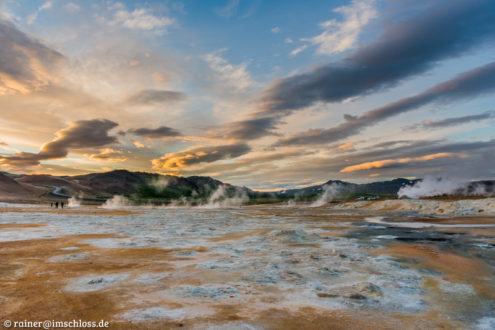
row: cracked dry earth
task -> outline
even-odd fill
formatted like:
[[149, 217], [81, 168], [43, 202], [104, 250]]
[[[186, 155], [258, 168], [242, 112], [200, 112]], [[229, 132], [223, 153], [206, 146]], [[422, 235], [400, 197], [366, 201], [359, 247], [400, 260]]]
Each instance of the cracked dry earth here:
[[[59, 320], [108, 321], [113, 329], [303, 329], [489, 329], [495, 327], [495, 219], [488, 216], [441, 218], [394, 214], [390, 211], [342, 210], [324, 208], [262, 206], [233, 209], [177, 209], [129, 208], [121, 210], [105, 210], [88, 207], [55, 211], [43, 206], [1, 204], [0, 213], [0, 320]], [[426, 223], [413, 229], [408, 223]]]

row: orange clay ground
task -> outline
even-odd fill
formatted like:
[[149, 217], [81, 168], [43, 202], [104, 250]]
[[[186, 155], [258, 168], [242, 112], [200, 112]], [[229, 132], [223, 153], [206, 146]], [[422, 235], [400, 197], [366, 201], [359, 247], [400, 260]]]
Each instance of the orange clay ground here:
[[[212, 245], [178, 249], [170, 249], [153, 247], [141, 248], [103, 248], [87, 244], [87, 240], [125, 237], [118, 234], [89, 234], [71, 235], [54, 238], [11, 241], [0, 242], [0, 320], [58, 320], [109, 321], [111, 329], [139, 329], [204, 328], [208, 326], [222, 326], [226, 329], [248, 329], [247, 325], [262, 329], [392, 329], [441, 328], [445, 329], [464, 328], [467, 323], [450, 318], [446, 309], [458, 309], [463, 313], [467, 307], [459, 305], [467, 303], [476, 309], [478, 302], [472, 297], [480, 297], [489, 301], [495, 302], [494, 267], [481, 258], [461, 256], [448, 247], [442, 247], [426, 244], [413, 244], [394, 242], [371, 251], [372, 256], [384, 255], [399, 259], [415, 260], [412, 267], [431, 269], [443, 274], [437, 278], [426, 276], [421, 285], [425, 293], [424, 298], [432, 308], [414, 313], [368, 308], [320, 308], [313, 306], [288, 307], [280, 304], [279, 288], [252, 286], [251, 301], [258, 301], [267, 307], [262, 310], [253, 308], [238, 298], [204, 302], [209, 312], [181, 319], [167, 318], [135, 321], [121, 318], [126, 312], [149, 306], [165, 306], [170, 309], [179, 309], [188, 305], [184, 301], [157, 294], [158, 291], [180, 286], [245, 280], [245, 270], [226, 272], [197, 268], [195, 262], [214, 260], [216, 255], [212, 251], [212, 246], [233, 243], [247, 237], [266, 235], [272, 227], [239, 232], [226, 233], [210, 239]], [[65, 288], [71, 279], [97, 274], [101, 275], [127, 273], [130, 279], [136, 278], [141, 274], [170, 274], [151, 284], [142, 284], [128, 280], [123, 284], [89, 292], [73, 292]], [[351, 232], [353, 227], [343, 228], [334, 224], [337, 219], [355, 223], [356, 216], [341, 215], [301, 214], [302, 219], [312, 219], [310, 226], [321, 229], [320, 236], [328, 239]], [[471, 285], [475, 291], [475, 295], [455, 301], [447, 299], [439, 288], [440, 280]], [[82, 209], [67, 211], [66, 216], [79, 215], [94, 215], [104, 217], [138, 215], [147, 211], [137, 210], [118, 210]], [[44, 223], [4, 223], [0, 224], [0, 231], [11, 231], [42, 228]], [[78, 253], [89, 256], [79, 260], [61, 260], [51, 263], [50, 258], [71, 253], [60, 249], [76, 246]], [[289, 215], [288, 210], [256, 209], [258, 217], [276, 216], [283, 217]], [[3, 212], [30, 213], [34, 212], [47, 214], [61, 211], [3, 208]], [[316, 295], [325, 302], [334, 298], [334, 294], [321, 292]], [[484, 236], [495, 237], [495, 228], [482, 231]], [[194, 258], [177, 255], [178, 251], [196, 253]], [[479, 218], [479, 223], [494, 223], [493, 218]], [[312, 251], [318, 251], [322, 244], [309, 244]], [[478, 235], [481, 229], [473, 229], [470, 234]], [[466, 219], [457, 219], [452, 223], [464, 223]], [[455, 229], [468, 233], [471, 229]], [[265, 258], [262, 250], [258, 257]]]

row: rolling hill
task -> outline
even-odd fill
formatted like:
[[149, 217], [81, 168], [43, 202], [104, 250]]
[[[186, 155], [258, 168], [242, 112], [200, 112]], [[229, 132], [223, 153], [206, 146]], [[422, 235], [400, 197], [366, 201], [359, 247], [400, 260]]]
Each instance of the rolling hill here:
[[[253, 204], [279, 202], [292, 199], [303, 201], [311, 201], [322, 195], [327, 187], [338, 187], [337, 199], [374, 198], [395, 198], [399, 189], [405, 186], [414, 184], [419, 180], [398, 179], [361, 184], [351, 183], [338, 180], [329, 180], [323, 184], [274, 192], [257, 192], [245, 187], [238, 187], [209, 177], [199, 176], [184, 177], [142, 172], [133, 172], [125, 170], [115, 170], [110, 172], [71, 176], [31, 175], [14, 175], [6, 173], [0, 173], [0, 200], [46, 200], [76, 196], [95, 201], [103, 201], [115, 195], [123, 195], [137, 202], [148, 202], [165, 203], [177, 200], [185, 200], [194, 203], [207, 201], [221, 187], [225, 198], [242, 195], [248, 197]], [[490, 191], [495, 190], [495, 181], [481, 181], [471, 184], [473, 192], [481, 184]]]
[[36, 198], [44, 192], [44, 189], [26, 183], [18, 182], [12, 178], [4, 174], [0, 173], [0, 200], [20, 200], [31, 199]]

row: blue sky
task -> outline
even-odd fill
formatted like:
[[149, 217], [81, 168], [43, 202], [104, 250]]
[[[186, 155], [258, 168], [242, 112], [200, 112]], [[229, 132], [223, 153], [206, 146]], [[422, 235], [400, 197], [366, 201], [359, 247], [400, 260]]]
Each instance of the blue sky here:
[[276, 189], [340, 179], [356, 182], [372, 181], [397, 177], [463, 176], [467, 179], [493, 178], [494, 122], [494, 88], [495, 4], [488, 0], [395, 1], [375, 0], [336, 1], [274, 1], [252, 0], [209, 1], [28, 1], [0, 0], [0, 170], [27, 173], [75, 174], [123, 168], [179, 175], [210, 175], [222, 180], [259, 189]]

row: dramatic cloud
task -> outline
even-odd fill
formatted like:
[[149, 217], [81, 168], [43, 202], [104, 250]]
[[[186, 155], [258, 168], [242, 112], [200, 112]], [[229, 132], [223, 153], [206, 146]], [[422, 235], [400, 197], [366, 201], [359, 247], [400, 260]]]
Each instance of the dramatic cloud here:
[[209, 175], [216, 176], [220, 175], [230, 178], [248, 176], [256, 175], [261, 172], [275, 171], [279, 169], [277, 163], [286, 161], [293, 158], [308, 156], [314, 154], [314, 151], [300, 150], [292, 150], [294, 151], [277, 152], [273, 153], [251, 154], [245, 157], [239, 158], [234, 161], [226, 163], [215, 163], [207, 164], [199, 168], [195, 168], [190, 170], [185, 169], [180, 172], [185, 175], [197, 175], [198, 172], [204, 175]]
[[[442, 140], [428, 140], [410, 141], [398, 140], [369, 146], [366, 150], [343, 156], [326, 159], [326, 167], [328, 171], [334, 171], [342, 173], [342, 168], [351, 164], [361, 164], [365, 163], [372, 164], [378, 159], [392, 160], [403, 159], [416, 159], [416, 161], [407, 162], [399, 164], [395, 163], [380, 169], [386, 170], [390, 173], [400, 173], [392, 171], [401, 169], [410, 176], [420, 176], [431, 167], [431, 170], [439, 171], [443, 173], [456, 171], [463, 172], [463, 176], [476, 178], [491, 177], [489, 173], [493, 172], [493, 167], [491, 162], [479, 161], [489, 155], [493, 154], [492, 149], [495, 148], [495, 140], [468, 142], [449, 142]], [[427, 155], [445, 155], [457, 155], [460, 157], [438, 157], [430, 161], [423, 161], [420, 166], [418, 161]], [[460, 155], [467, 155], [470, 157], [465, 157]]]
[[[276, 187], [296, 185], [311, 177], [313, 184], [330, 179], [337, 179], [354, 181], [369, 175], [368, 171], [348, 172], [339, 172], [345, 167], [351, 164], [359, 164], [384, 159], [416, 158], [440, 153], [463, 154], [470, 156], [465, 158], [439, 158], [428, 161], [397, 164], [381, 168], [375, 168], [373, 173], [378, 173], [385, 178], [394, 178], [403, 176], [418, 177], [423, 177], [428, 174], [443, 175], [448, 172], [454, 176], [461, 175], [466, 178], [474, 179], [485, 179], [492, 178], [495, 173], [493, 167], [493, 148], [495, 148], [495, 140], [483, 141], [450, 143], [446, 141], [432, 140], [423, 140], [419, 141], [397, 141], [397, 147], [389, 148], [383, 148], [378, 144], [350, 154], [326, 156], [319, 154], [306, 157], [295, 157], [292, 161], [286, 160], [282, 166], [274, 166], [273, 162], [262, 166], [242, 167], [235, 167], [237, 162], [230, 164], [212, 164], [207, 173], [214, 173], [215, 167], [219, 167], [216, 175], [234, 181], [246, 180], [246, 182], [251, 182], [251, 177], [264, 178], [260, 187], [266, 186], [266, 182], [274, 183]], [[258, 183], [251, 183], [251, 187]], [[393, 146], [393, 141], [388, 146]]]
[[[61, 174], [78, 174], [116, 168], [188, 175], [207, 175], [239, 185], [260, 188], [279, 188], [289, 185], [302, 185], [336, 179], [351, 181], [370, 180], [369, 174], [380, 175], [383, 180], [399, 176], [418, 177], [460, 169], [474, 178], [493, 179], [495, 137], [490, 129], [495, 116], [490, 105], [495, 99], [495, 64], [486, 65], [454, 78], [457, 73], [488, 63], [495, 44], [495, 3], [491, 0], [350, 0], [337, 3], [317, 2], [302, 6], [283, 3], [278, 10], [250, 16], [249, 22], [264, 38], [253, 36], [251, 30], [243, 29], [247, 17], [259, 9], [260, 1], [224, 0], [208, 5], [192, 1], [185, 6], [171, 2], [73, 1], [38, 0], [34, 2], [0, 1], [0, 47], [0, 170]], [[294, 12], [306, 29], [298, 31], [296, 22], [279, 19]], [[299, 56], [312, 52], [319, 56], [296, 59], [284, 58], [291, 51]], [[220, 19], [214, 12], [216, 6], [218, 14], [231, 19]], [[217, 17], [217, 24], [210, 25], [212, 17]], [[367, 170], [355, 170], [357, 166], [371, 168]]]
[[488, 119], [495, 117], [495, 111], [490, 111], [480, 114], [449, 118], [441, 120], [432, 121], [426, 120], [421, 123], [410, 126], [411, 129], [416, 129], [420, 128], [424, 129], [435, 128], [440, 128], [454, 126], [464, 124], [471, 122], [480, 121]]
[[160, 127], [153, 129], [146, 128], [142, 128], [130, 130], [128, 132], [132, 133], [132, 134], [148, 138], [155, 138], [174, 137], [181, 136], [181, 133], [175, 129], [168, 127], [164, 126], [160, 126]]
[[442, 0], [444, 1], [420, 2], [416, 8], [407, 8], [407, 11], [394, 18], [388, 17], [391, 23], [385, 27], [384, 33], [374, 42], [353, 52], [341, 61], [317, 68], [310, 72], [296, 75], [276, 81], [263, 93], [263, 116], [270, 114], [287, 114], [317, 102], [339, 102], [351, 97], [367, 94], [396, 85], [400, 81], [407, 77], [421, 73], [429, 69], [440, 60], [458, 55], [465, 52], [489, 37], [495, 37], [495, 2], [488, 0], [466, 0], [458, 1]]
[[330, 55], [345, 51], [355, 46], [361, 31], [370, 21], [377, 16], [377, 12], [373, 5], [374, 0], [353, 0], [349, 6], [336, 7], [333, 11], [342, 15], [344, 19], [341, 21], [333, 20], [325, 21], [319, 25], [325, 30], [320, 34], [310, 39], [311, 43], [318, 45], [317, 53], [321, 54]]
[[182, 101], [186, 99], [186, 95], [184, 93], [175, 91], [162, 90], [146, 89], [139, 92], [130, 96], [125, 100], [129, 103], [133, 104], [146, 105], [150, 105], [170, 103], [175, 102]]
[[464, 158], [469, 157], [464, 154], [440, 153], [432, 154], [419, 157], [410, 157], [395, 159], [388, 159], [363, 163], [346, 167], [339, 171], [343, 173], [381, 168], [390, 167], [396, 165], [408, 163], [413, 163], [424, 162], [433, 160], [441, 158]]
[[[485, 179], [493, 176], [493, 158], [486, 159], [488, 155], [493, 155], [492, 150], [495, 146], [495, 140], [468, 142], [458, 142], [454, 143], [442, 140], [427, 140], [413, 141], [397, 140], [376, 144], [354, 152], [343, 154], [332, 151], [326, 155], [320, 150], [309, 150], [305, 148], [290, 149], [274, 153], [260, 153], [255, 151], [233, 161], [218, 163], [214, 163], [182, 169], [180, 173], [184, 175], [208, 175], [258, 188], [275, 187], [292, 187], [303, 184], [319, 183], [331, 179], [338, 179], [355, 181], [371, 173], [366, 171], [350, 172], [339, 172], [345, 167], [351, 164], [360, 164], [380, 160], [410, 158], [420, 158], [425, 156], [445, 153], [458, 155], [459, 157], [442, 157], [425, 161], [419, 161], [399, 164], [395, 164], [380, 168], [375, 168], [372, 173], [378, 173], [385, 178], [393, 178], [403, 176], [411, 176], [422, 177], [429, 173], [443, 173], [457, 168], [470, 178], [477, 179]], [[468, 155], [470, 157], [463, 158], [459, 155]], [[253, 181], [254, 176], [257, 180]]]
[[264, 136], [271, 135], [278, 135], [274, 130], [276, 129], [276, 125], [281, 121], [274, 117], [266, 117], [264, 118], [259, 118], [243, 120], [244, 121], [231, 122], [219, 129], [213, 130], [209, 133], [215, 137], [221, 137], [242, 140], [250, 140], [259, 138]]
[[251, 150], [247, 144], [242, 143], [238, 144], [205, 147], [203, 146], [190, 148], [180, 152], [167, 154], [158, 159], [152, 160], [153, 169], [174, 170], [178, 170], [185, 167], [201, 163], [209, 163], [224, 159], [236, 158], [247, 153]]
[[48, 158], [58, 158], [65, 157], [70, 149], [77, 149], [99, 147], [117, 142], [117, 139], [113, 136], [109, 136], [107, 132], [119, 125], [113, 121], [102, 119], [95, 119], [93, 120], [83, 120], [70, 123], [70, 126], [56, 133], [57, 137], [55, 140], [44, 145], [41, 149], [39, 155]]
[[14, 24], [0, 19], [0, 95], [5, 94], [19, 93], [26, 94], [39, 89], [47, 85], [57, 79], [53, 76], [53, 72], [60, 63], [64, 61], [64, 57], [59, 53], [47, 47], [18, 29]]
[[461, 74], [449, 80], [439, 84], [414, 96], [402, 99], [364, 113], [360, 116], [356, 116], [345, 115], [346, 122], [329, 129], [313, 129], [301, 134], [296, 135], [279, 140], [275, 145], [297, 145], [320, 144], [331, 142], [345, 138], [358, 133], [364, 128], [375, 124], [390, 117], [409, 111], [414, 110], [431, 103], [440, 102], [451, 102], [462, 99], [481, 95], [495, 89], [495, 62], [485, 65]]
[[41, 160], [56, 159], [65, 157], [73, 149], [98, 148], [118, 141], [114, 136], [107, 135], [109, 131], [118, 125], [117, 123], [103, 119], [95, 119], [93, 120], [83, 120], [70, 123], [68, 127], [61, 130], [56, 133], [56, 139], [42, 146], [40, 152], [36, 154], [34, 153], [23, 152], [10, 156], [0, 157], [0, 165], [18, 167], [38, 165]]

